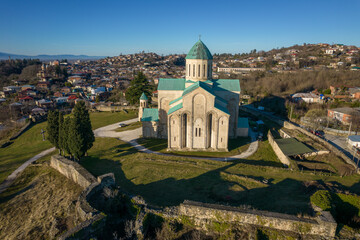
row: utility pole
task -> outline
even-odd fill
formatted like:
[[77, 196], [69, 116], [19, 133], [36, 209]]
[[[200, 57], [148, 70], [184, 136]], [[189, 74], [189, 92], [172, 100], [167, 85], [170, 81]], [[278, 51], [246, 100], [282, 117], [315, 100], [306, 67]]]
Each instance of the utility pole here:
[[350, 123], [348, 135], [349, 136], [350, 136], [352, 123], [351, 121]]
[[327, 115], [327, 124], [326, 128], [328, 128], [329, 124], [329, 117]]

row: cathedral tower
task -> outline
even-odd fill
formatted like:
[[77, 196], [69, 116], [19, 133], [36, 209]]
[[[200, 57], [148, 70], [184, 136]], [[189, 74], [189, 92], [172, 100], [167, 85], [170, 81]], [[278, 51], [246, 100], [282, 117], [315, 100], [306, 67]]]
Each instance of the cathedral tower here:
[[213, 57], [209, 50], [203, 42], [199, 39], [191, 49], [187, 55], [186, 58], [186, 78], [187, 80], [198, 81], [204, 81], [211, 80], [212, 78], [212, 65]]
[[139, 114], [139, 120], [140, 122], [143, 115], [144, 109], [144, 108], [148, 108], [148, 99], [144, 92], [143, 92], [140, 98]]

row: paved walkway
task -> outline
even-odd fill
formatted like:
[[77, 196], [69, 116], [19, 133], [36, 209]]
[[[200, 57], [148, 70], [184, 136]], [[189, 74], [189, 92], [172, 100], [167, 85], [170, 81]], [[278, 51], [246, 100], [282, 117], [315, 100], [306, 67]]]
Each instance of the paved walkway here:
[[[174, 155], [157, 152], [148, 149], [136, 142], [136, 141], [142, 133], [141, 128], [120, 132], [113, 131], [119, 127], [119, 123], [112, 124], [107, 126], [96, 129], [94, 132], [95, 137], [109, 137], [118, 138], [129, 143], [139, 151], [149, 153], [160, 155], [169, 156], [174, 156]], [[56, 149], [54, 147], [44, 151], [40, 153], [28, 160], [18, 168], [10, 175], [0, 184], [0, 193], [4, 192], [14, 181], [17, 175], [21, 172], [30, 164], [42, 157], [50, 153]], [[256, 139], [256, 134], [250, 131], [251, 140], [252, 142], [247, 150], [238, 155], [222, 158], [197, 157], [189, 156], [181, 156], [183, 157], [197, 159], [209, 159], [219, 161], [225, 161], [241, 159], [247, 158], [256, 152], [258, 148], [258, 142]], [[135, 118], [125, 121], [120, 123], [131, 124], [139, 120]]]
[[54, 151], [55, 149], [55, 147], [48, 149], [40, 153], [28, 160], [24, 163], [7, 177], [0, 185], [0, 193], [4, 192], [14, 181], [15, 180], [17, 175], [21, 172], [29, 165], [40, 158]]
[[[169, 156], [175, 156], [171, 154], [162, 153], [150, 150], [141, 145], [136, 141], [142, 133], [141, 128], [136, 129], [127, 131], [119, 132], [113, 131], [119, 127], [119, 123], [109, 125], [95, 130], [94, 133], [96, 137], [109, 137], [118, 138], [129, 143], [139, 151], [149, 153], [160, 155]], [[258, 148], [258, 142], [256, 139], [256, 134], [250, 131], [250, 136], [252, 142], [247, 150], [238, 155], [227, 157], [218, 158], [204, 157], [182, 156], [183, 157], [199, 159], [209, 159], [219, 161], [225, 161], [241, 159], [247, 158], [256, 152]], [[122, 122], [128, 124], [132, 123], [137, 121], [137, 118], [129, 120]]]

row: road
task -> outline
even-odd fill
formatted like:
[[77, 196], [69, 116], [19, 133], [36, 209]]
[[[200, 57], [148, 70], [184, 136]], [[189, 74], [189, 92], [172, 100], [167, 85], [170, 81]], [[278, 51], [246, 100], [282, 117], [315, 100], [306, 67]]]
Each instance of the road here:
[[345, 136], [340, 136], [329, 134], [324, 134], [325, 140], [329, 142], [347, 155], [350, 159], [354, 159], [355, 164], [359, 164], [358, 166], [360, 166], [360, 164], [358, 162], [359, 159], [357, 158], [360, 156], [354, 156], [354, 151], [349, 148], [346, 139], [347, 141], [347, 137]]

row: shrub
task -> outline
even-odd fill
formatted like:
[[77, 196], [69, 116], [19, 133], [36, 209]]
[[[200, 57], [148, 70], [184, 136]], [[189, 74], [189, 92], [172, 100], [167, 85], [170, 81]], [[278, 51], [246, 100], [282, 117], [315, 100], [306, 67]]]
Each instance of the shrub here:
[[323, 210], [326, 211], [330, 211], [331, 209], [331, 204], [332, 198], [330, 192], [325, 190], [320, 190], [316, 192], [310, 197], [310, 199], [311, 203], [319, 207]]

